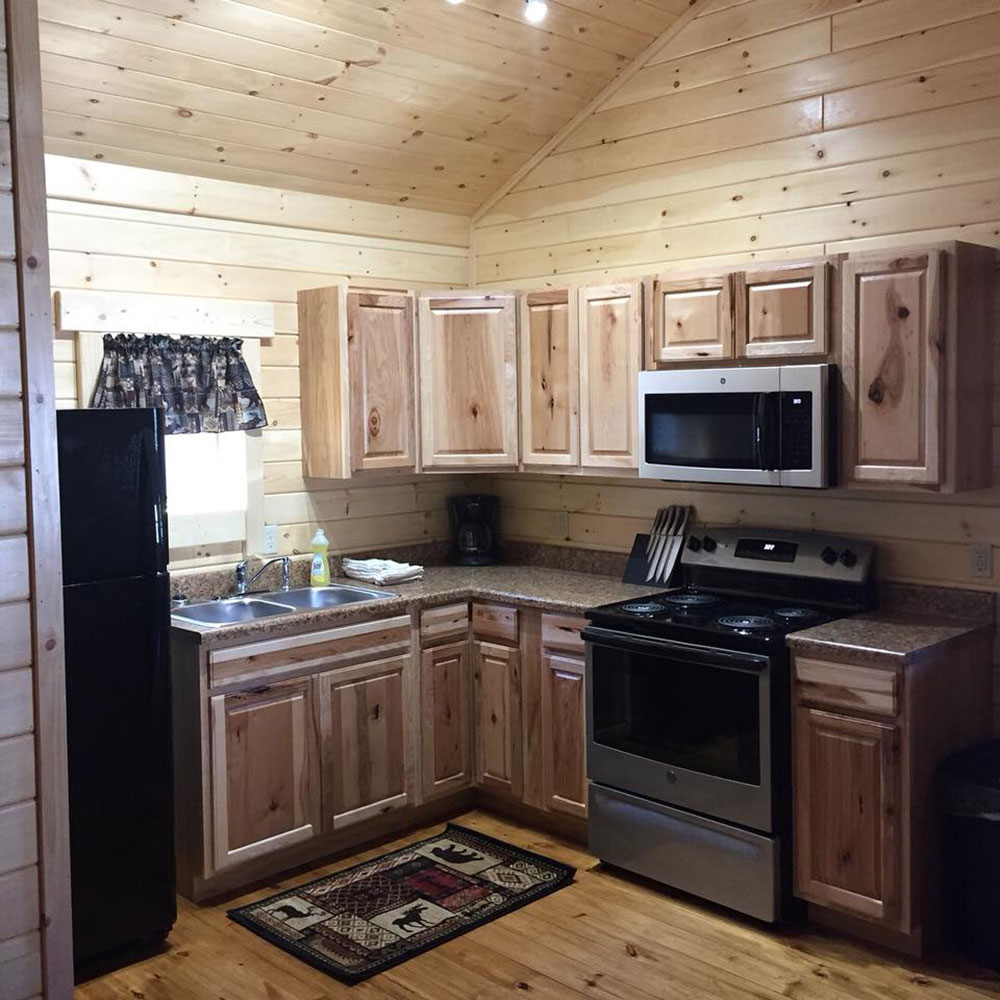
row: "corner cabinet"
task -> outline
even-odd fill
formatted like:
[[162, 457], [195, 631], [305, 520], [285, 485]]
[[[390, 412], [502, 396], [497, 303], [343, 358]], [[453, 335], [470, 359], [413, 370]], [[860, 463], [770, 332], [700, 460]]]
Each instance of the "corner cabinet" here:
[[419, 298], [420, 398], [422, 441], [422, 464], [424, 468], [513, 467], [518, 464], [517, 318], [515, 294], [446, 292]]
[[580, 420], [580, 465], [585, 468], [638, 468], [637, 401], [637, 382], [641, 359], [642, 287], [640, 281], [582, 288], [579, 292]]
[[901, 256], [865, 255], [847, 260], [843, 271], [843, 443], [845, 479], [858, 486], [919, 487], [951, 492], [989, 487], [992, 481], [991, 441], [983, 431], [992, 421], [994, 250], [967, 244], [945, 244]]
[[300, 360], [303, 466], [306, 477], [348, 479], [355, 473], [376, 470], [417, 470], [417, 445], [414, 358], [415, 329], [413, 296], [403, 293], [371, 293], [348, 290], [344, 285], [298, 292], [298, 336]]

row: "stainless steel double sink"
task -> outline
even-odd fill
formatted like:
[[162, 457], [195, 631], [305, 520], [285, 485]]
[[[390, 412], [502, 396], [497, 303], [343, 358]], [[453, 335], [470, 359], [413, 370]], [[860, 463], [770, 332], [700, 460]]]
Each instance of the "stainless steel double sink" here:
[[303, 588], [241, 596], [175, 607], [172, 611], [172, 619], [216, 627], [298, 612], [317, 610], [367, 601], [382, 600], [398, 595], [392, 592], [344, 585], [334, 585], [326, 587]]

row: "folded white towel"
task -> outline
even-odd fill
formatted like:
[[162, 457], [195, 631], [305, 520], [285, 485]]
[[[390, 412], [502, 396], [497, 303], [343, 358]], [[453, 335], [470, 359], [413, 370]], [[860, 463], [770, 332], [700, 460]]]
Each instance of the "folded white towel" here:
[[343, 572], [349, 577], [382, 586], [418, 580], [422, 578], [424, 568], [419, 565], [379, 559], [367, 559], [363, 560], [344, 558], [342, 562]]

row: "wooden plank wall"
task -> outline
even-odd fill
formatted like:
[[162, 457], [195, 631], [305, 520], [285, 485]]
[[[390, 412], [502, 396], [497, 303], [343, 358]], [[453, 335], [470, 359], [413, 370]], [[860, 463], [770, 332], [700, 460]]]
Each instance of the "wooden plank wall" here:
[[42, 168], [41, 101], [35, 0], [6, 0], [0, 7], [0, 214], [0, 992], [6, 1000], [71, 997], [72, 978], [65, 736], [65, 687], [62, 636], [61, 546], [59, 526], [52, 353]]
[[[271, 425], [264, 433], [265, 522], [280, 525], [280, 552], [306, 551], [317, 523], [323, 523], [336, 551], [362, 551], [375, 545], [405, 544], [448, 536], [443, 496], [455, 487], [455, 479], [396, 478], [381, 485], [338, 487], [302, 478], [296, 300], [297, 290], [345, 280], [374, 288], [464, 287], [468, 277], [468, 219], [450, 215], [55, 156], [46, 157], [53, 287], [271, 301], [275, 304], [277, 337], [262, 341], [261, 389]], [[76, 405], [74, 342], [69, 338], [56, 340], [56, 375], [59, 406]], [[197, 553], [194, 563], [237, 558], [237, 552], [209, 546]]]
[[[510, 287], [607, 280], [707, 262], [793, 257], [949, 237], [1000, 245], [1000, 0], [944, 4], [931, 0], [711, 0], [703, 11], [479, 220], [473, 234], [476, 283]], [[982, 588], [969, 577], [968, 541], [991, 541], [1000, 569], [1000, 527], [995, 496], [903, 497], [836, 491], [823, 494], [672, 488], [645, 483], [501, 479], [506, 532], [519, 538], [623, 550], [659, 505], [686, 499], [709, 522], [783, 524], [867, 535], [881, 542], [883, 576], [904, 580]], [[1000, 455], [1000, 368], [993, 431]], [[569, 512], [569, 533], [560, 530], [560, 512]], [[1000, 573], [985, 585], [998, 588]]]

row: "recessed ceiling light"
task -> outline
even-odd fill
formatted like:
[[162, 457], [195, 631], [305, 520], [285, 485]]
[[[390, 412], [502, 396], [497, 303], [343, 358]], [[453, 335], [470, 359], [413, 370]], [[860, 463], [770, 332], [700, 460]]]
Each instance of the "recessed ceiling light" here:
[[447, 0], [448, 3], [452, 5], [458, 5], [464, 2], [464, 0]]
[[544, 20], [548, 12], [548, 6], [545, 0], [525, 0], [526, 3], [524, 16], [526, 20], [533, 24], [539, 24]]

